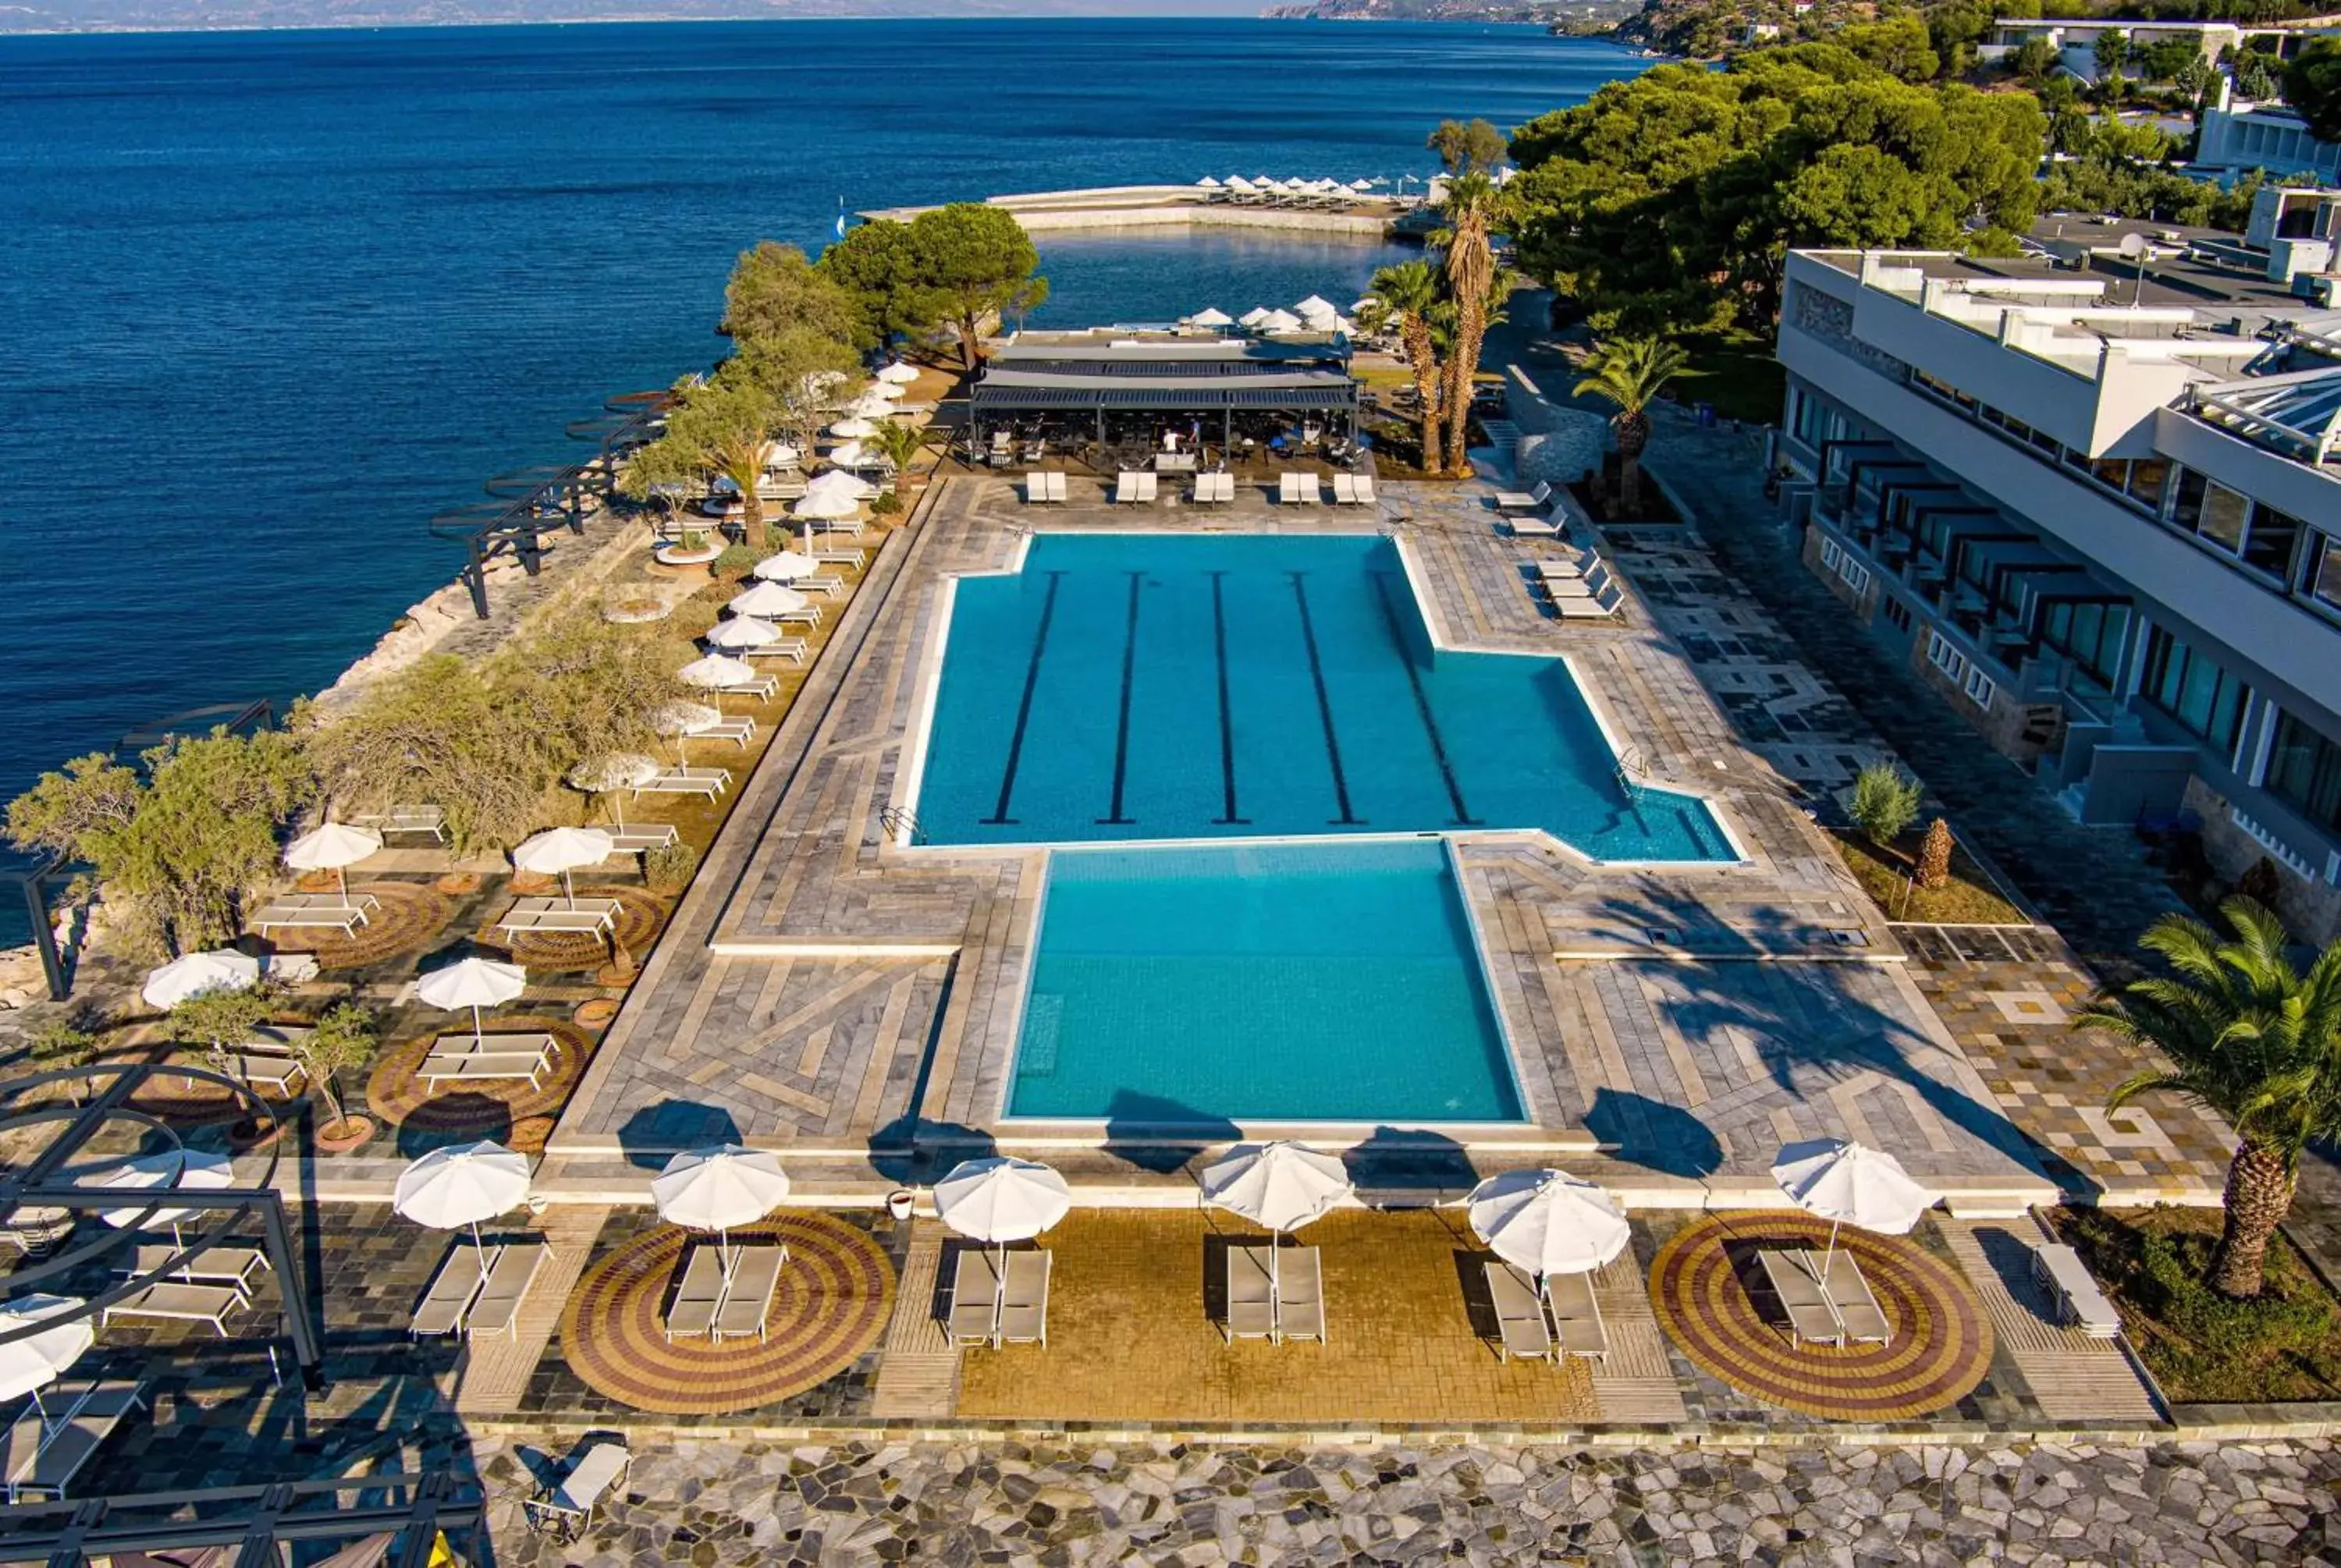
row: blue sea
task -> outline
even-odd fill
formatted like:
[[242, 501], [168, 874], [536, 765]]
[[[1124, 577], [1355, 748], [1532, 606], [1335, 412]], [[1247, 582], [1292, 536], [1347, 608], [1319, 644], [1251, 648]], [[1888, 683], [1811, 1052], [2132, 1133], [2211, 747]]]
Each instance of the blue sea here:
[[[0, 455], [0, 797], [13, 796], [42, 769], [183, 708], [320, 688], [460, 563], [423, 526], [432, 512], [474, 501], [490, 474], [573, 455], [561, 431], [614, 392], [665, 383], [716, 354], [712, 327], [730, 257], [760, 236], [819, 245], [840, 210], [979, 197], [1001, 192], [1243, 174], [1394, 178], [1430, 171], [1421, 138], [1439, 117], [1481, 115], [1507, 127], [1642, 66], [1621, 50], [1519, 27], [1155, 20], [809, 22], [0, 38], [0, 402], [9, 412]], [[1390, 253], [1383, 246], [1220, 238], [1091, 238], [1043, 247], [1055, 294], [1040, 322], [1136, 321], [1354, 290]]]

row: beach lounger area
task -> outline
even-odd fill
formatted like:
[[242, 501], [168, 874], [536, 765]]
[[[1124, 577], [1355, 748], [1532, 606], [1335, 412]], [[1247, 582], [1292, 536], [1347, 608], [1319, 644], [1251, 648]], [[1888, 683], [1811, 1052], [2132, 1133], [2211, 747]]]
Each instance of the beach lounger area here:
[[498, 923], [496, 929], [507, 933], [589, 933], [598, 935], [611, 929], [621, 907], [613, 899], [569, 899], [548, 897], [531, 897], [519, 899]]
[[[732, 776], [728, 769], [682, 767], [666, 769], [634, 789], [633, 793], [638, 799], [643, 794], [698, 794], [712, 799], [721, 797], [731, 787]], [[752, 654], [765, 654], [773, 650], [769, 648], [752, 650]]]
[[968, 1247], [957, 1255], [945, 1324], [947, 1335], [955, 1345], [995, 1346], [1018, 1343], [1046, 1344], [1048, 1306], [1053, 1259], [1047, 1249], [1023, 1248], [1001, 1253], [990, 1248]]
[[47, 1393], [43, 1408], [30, 1406], [12, 1422], [5, 1437], [5, 1457], [0, 1457], [7, 1499], [12, 1504], [44, 1498], [67, 1499], [71, 1484], [106, 1439], [132, 1412], [148, 1408], [144, 1381], [107, 1380], [61, 1384]]
[[354, 935], [357, 928], [367, 924], [372, 914], [379, 911], [379, 899], [366, 894], [320, 893], [286, 895], [271, 901], [252, 917], [251, 928], [264, 936], [276, 929], [339, 929], [346, 936]]
[[691, 1246], [668, 1309], [664, 1328], [666, 1338], [703, 1337], [719, 1344], [727, 1337], [763, 1337], [770, 1309], [789, 1255], [786, 1245], [749, 1244], [730, 1247], [730, 1269], [726, 1273], [724, 1246], [702, 1241]]
[[1273, 1247], [1267, 1244], [1237, 1243], [1225, 1248], [1226, 1334], [1230, 1341], [1244, 1338], [1265, 1338], [1275, 1344], [1290, 1339], [1326, 1340], [1326, 1325], [1320, 1250], [1314, 1247]]
[[434, 1095], [444, 1081], [473, 1082], [526, 1079], [534, 1089], [557, 1061], [560, 1045], [553, 1036], [542, 1034], [457, 1036], [441, 1036], [414, 1073]]

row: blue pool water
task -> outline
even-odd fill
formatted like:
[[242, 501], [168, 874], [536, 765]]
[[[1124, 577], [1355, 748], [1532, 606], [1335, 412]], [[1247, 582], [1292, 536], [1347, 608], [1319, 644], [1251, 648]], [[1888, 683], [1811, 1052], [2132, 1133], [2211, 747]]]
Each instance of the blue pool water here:
[[1054, 853], [1008, 1107], [1011, 1116], [1096, 1119], [1136, 1125], [1297, 1119], [1402, 1124], [1519, 1121], [1523, 1110], [1443, 842], [1416, 841], [1061, 851]]
[[1630, 799], [1615, 777], [1615, 759], [1561, 660], [1434, 650], [1392, 543], [1378, 537], [1086, 535], [1036, 538], [1021, 572], [959, 582], [915, 816], [930, 843], [961, 844], [1222, 839], [1542, 828], [1602, 860], [1699, 861], [1733, 858], [1731, 847], [1707, 805], [1691, 797], [1649, 789]]

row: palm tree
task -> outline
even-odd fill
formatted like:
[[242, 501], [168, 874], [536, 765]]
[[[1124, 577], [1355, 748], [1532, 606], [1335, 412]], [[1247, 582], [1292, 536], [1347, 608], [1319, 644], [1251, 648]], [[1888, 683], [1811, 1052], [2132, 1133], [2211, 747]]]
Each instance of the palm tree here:
[[925, 443], [926, 432], [923, 428], [889, 420], [879, 425], [872, 436], [865, 440], [865, 446], [884, 457], [896, 470], [899, 481], [907, 477], [910, 466]]
[[1419, 406], [1422, 470], [1434, 474], [1444, 467], [1441, 451], [1439, 399], [1439, 366], [1431, 318], [1440, 298], [1440, 278], [1427, 261], [1412, 261], [1379, 269], [1371, 279], [1370, 320], [1385, 321], [1397, 324], [1408, 352]]
[[2176, 1066], [2150, 1067], [2118, 1087], [2107, 1103], [2110, 1111], [2151, 1090], [2170, 1089], [2222, 1116], [2235, 1127], [2238, 1140], [2225, 1180], [2223, 1228], [2211, 1263], [2209, 1284], [2226, 1296], [2245, 1299], [2259, 1294], [2266, 1247], [2291, 1206], [2299, 1158], [2309, 1143], [2341, 1136], [2341, 940], [2328, 947], [2304, 975], [2285, 956], [2286, 935], [2276, 917], [2252, 899], [2236, 896], [2220, 906], [2233, 940], [2183, 915], [2165, 916], [2141, 938], [2141, 946], [2161, 957], [2175, 973], [2135, 981], [2076, 1015], [2075, 1027], [2097, 1027], [2159, 1052]]
[[1647, 410], [1663, 386], [1685, 369], [1689, 356], [1681, 347], [1653, 336], [1609, 339], [1584, 362], [1588, 374], [1574, 389], [1576, 395], [1595, 395], [1613, 403], [1619, 411], [1611, 419], [1620, 457], [1620, 506], [1629, 518], [1639, 512], [1639, 460], [1649, 441], [1651, 430]]
[[1446, 412], [1449, 449], [1459, 470], [1464, 461], [1474, 379], [1488, 324], [1488, 303], [1498, 273], [1490, 237], [1499, 200], [1499, 189], [1484, 173], [1472, 172], [1455, 178], [1447, 186], [1445, 207], [1444, 270], [1448, 293], [1457, 305], [1454, 344], [1446, 366]]

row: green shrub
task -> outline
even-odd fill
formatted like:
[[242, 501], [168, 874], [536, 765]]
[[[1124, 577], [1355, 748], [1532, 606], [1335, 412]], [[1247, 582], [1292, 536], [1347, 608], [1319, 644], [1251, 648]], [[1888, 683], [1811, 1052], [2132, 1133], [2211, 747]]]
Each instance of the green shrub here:
[[899, 514], [903, 511], [903, 502], [899, 494], [893, 491], [886, 491], [871, 500], [870, 509], [874, 516], [888, 517]]
[[662, 624], [672, 634], [688, 640], [701, 638], [722, 618], [719, 604], [695, 595], [677, 606]]
[[647, 886], [655, 892], [673, 895], [687, 887], [696, 870], [699, 861], [698, 851], [687, 843], [678, 842], [647, 851], [643, 858], [643, 873]]
[[712, 564], [712, 571], [716, 576], [735, 581], [746, 576], [768, 552], [745, 544], [727, 546]]
[[1918, 782], [1890, 763], [1875, 763], [1864, 768], [1856, 779], [1848, 810], [1853, 820], [1874, 843], [1881, 848], [1890, 847], [1918, 818], [1921, 789]]

